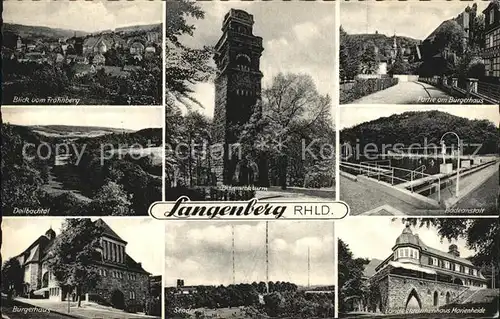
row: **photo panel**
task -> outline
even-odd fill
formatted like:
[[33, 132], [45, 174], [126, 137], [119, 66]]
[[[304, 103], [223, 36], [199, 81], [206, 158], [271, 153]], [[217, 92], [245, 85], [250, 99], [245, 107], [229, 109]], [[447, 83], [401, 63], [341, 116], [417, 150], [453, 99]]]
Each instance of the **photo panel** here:
[[2, 105], [120, 105], [163, 105], [163, 37], [164, 3], [160, 1], [108, 1], [104, 0], [86, 1], [52, 1], [45, 0], [33, 2], [5, 2], [2, 49], [3, 89]]
[[2, 273], [2, 316], [10, 318], [62, 318], [66, 317], [91, 318], [161, 318], [162, 265], [164, 261], [160, 248], [150, 242], [162, 242], [164, 237], [164, 226], [149, 218], [38, 218], [35, 223], [32, 218], [22, 217], [20, 218], [4, 218], [2, 225], [2, 234], [3, 244], [1, 248], [3, 262]]
[[498, 152], [500, 116], [498, 106], [423, 106], [416, 108], [409, 106], [400, 105], [379, 107], [367, 106], [354, 106], [340, 108], [340, 198], [349, 205], [351, 215], [379, 216], [387, 215], [392, 216], [410, 215], [415, 216], [429, 216], [458, 215], [465, 216], [482, 215], [497, 216], [499, 207], [499, 156]]
[[[166, 115], [166, 201], [175, 201], [182, 195], [198, 201], [218, 201], [258, 199], [268, 201], [289, 199], [316, 200], [335, 199], [335, 102], [332, 98], [336, 81], [335, 70], [335, 3], [328, 1], [304, 2], [277, 2], [208, 1], [186, 4], [167, 2]], [[190, 11], [199, 13], [196, 19], [188, 15]], [[191, 35], [182, 26], [192, 26]]]
[[379, 317], [384, 318], [426, 318], [430, 317], [463, 318], [481, 318], [494, 317], [498, 310], [499, 291], [498, 286], [498, 218], [398, 218], [384, 217], [372, 218], [352, 217], [336, 222], [336, 233], [338, 237], [338, 252], [339, 318]]
[[232, 222], [188, 222], [181, 221], [166, 223], [165, 270], [164, 274], [165, 318], [185, 318], [209, 316], [220, 318], [333, 318], [335, 313], [336, 259], [333, 222], [295, 221], [263, 222], [248, 221]]
[[63, 107], [11, 107], [2, 109], [2, 215], [7, 216], [146, 216], [151, 203], [162, 200], [164, 146], [163, 148], [163, 109], [155, 107], [87, 107], [83, 108]]
[[498, 3], [494, 1], [438, 1], [341, 1], [340, 6], [340, 33], [339, 60], [340, 104], [478, 104], [500, 104], [500, 18], [498, 14]]

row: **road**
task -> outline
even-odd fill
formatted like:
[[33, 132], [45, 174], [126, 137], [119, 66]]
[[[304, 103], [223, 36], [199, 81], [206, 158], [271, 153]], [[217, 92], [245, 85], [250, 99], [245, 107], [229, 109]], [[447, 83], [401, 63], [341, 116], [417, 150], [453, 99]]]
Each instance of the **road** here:
[[450, 97], [448, 94], [429, 84], [418, 82], [400, 82], [396, 85], [391, 87], [366, 96], [352, 102], [351, 104], [440, 104], [435, 102], [431, 103], [425, 100], [430, 98], [439, 99], [446, 99]]
[[51, 312], [47, 312], [47, 310], [43, 308], [34, 307], [17, 301], [8, 301], [2, 297], [2, 305], [1, 307], [2, 319], [64, 319], [68, 319], [68, 317]]

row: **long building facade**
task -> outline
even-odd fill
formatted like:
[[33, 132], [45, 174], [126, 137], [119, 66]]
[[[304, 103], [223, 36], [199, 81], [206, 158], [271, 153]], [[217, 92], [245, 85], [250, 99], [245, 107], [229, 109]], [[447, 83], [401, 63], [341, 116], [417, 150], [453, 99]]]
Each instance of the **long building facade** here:
[[[132, 307], [141, 308], [149, 297], [150, 290], [149, 283], [149, 273], [143, 269], [141, 263], [134, 261], [126, 252], [127, 243], [108, 226], [101, 218], [94, 222], [104, 230], [100, 239], [101, 247], [100, 253], [101, 259], [95, 261], [94, 266], [101, 279], [93, 291], [88, 292], [81, 296], [83, 300], [107, 304], [119, 308]], [[23, 291], [19, 294], [30, 297], [36, 296], [63, 302], [68, 298], [76, 300], [75, 291], [70, 291], [65, 287], [59, 285], [55, 277], [48, 267], [48, 261], [53, 255], [52, 249], [57, 238], [54, 230], [49, 229], [46, 233], [33, 242], [30, 246], [17, 256], [19, 262], [24, 272]]]
[[500, 1], [495, 0], [490, 2], [487, 8], [483, 11], [484, 15], [485, 27], [484, 31], [485, 47], [481, 54], [485, 64], [486, 76], [495, 78], [496, 80], [500, 81]]
[[461, 257], [456, 245], [450, 245], [448, 253], [428, 246], [415, 234], [411, 230], [407, 225], [392, 247], [393, 253], [378, 265], [373, 273], [367, 279], [371, 287], [375, 287], [374, 298], [367, 307], [369, 311], [386, 313], [395, 312], [406, 312], [410, 309], [423, 310], [437, 309], [447, 304], [459, 303], [472, 292], [480, 289], [487, 288], [487, 281], [481, 273], [479, 268], [475, 266], [468, 260]]

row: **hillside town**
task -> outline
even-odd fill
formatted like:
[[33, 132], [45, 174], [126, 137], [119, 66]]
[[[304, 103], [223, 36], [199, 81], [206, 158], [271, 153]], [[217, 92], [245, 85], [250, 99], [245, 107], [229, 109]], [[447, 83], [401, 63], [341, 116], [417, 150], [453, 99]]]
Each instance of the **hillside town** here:
[[[470, 5], [465, 5], [461, 12], [441, 22], [423, 40], [398, 35], [396, 28], [393, 36], [387, 36], [375, 30], [375, 34], [352, 34], [341, 26], [340, 35], [341, 40], [340, 57], [341, 103], [382, 104], [386, 103], [397, 104], [414, 103], [427, 104], [450, 104], [472, 102], [468, 104], [497, 104], [500, 98], [500, 1], [492, 0], [487, 5], [474, 3]], [[434, 90], [430, 97], [425, 91]], [[362, 4], [351, 4], [361, 8]], [[416, 6], [414, 14], [419, 14]], [[375, 28], [381, 25], [368, 25]], [[370, 12], [371, 7], [365, 9]]]
[[[16, 101], [25, 101], [18, 96], [32, 95], [27, 104], [34, 104], [48, 102], [46, 97], [63, 96], [80, 97], [85, 104], [97, 104], [104, 101], [106, 95], [112, 97], [108, 104], [160, 104], [161, 82], [162, 28], [161, 24], [120, 28], [87, 34], [77, 31], [66, 30], [57, 32], [61, 29], [15, 25], [11, 24], [4, 27], [4, 39], [2, 47], [2, 56], [4, 68], [4, 104], [17, 104]], [[143, 83], [152, 87], [143, 88], [141, 92], [135, 92], [133, 87], [121, 84], [120, 81], [130, 81], [140, 75], [154, 77]], [[52, 74], [59, 77], [54, 84], [42, 90], [45, 85], [38, 83]], [[131, 94], [127, 99], [118, 101], [113, 99], [113, 96], [125, 93]], [[136, 98], [138, 94], [146, 97]]]

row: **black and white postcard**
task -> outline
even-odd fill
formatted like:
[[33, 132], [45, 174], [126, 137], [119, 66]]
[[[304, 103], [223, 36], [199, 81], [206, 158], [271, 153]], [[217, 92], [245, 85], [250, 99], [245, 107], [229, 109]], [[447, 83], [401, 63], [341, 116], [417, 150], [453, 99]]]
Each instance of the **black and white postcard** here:
[[340, 49], [339, 60], [340, 104], [498, 104], [500, 100], [500, 52], [498, 48], [500, 39], [498, 5], [497, 1], [437, 1], [341, 1], [340, 6]]
[[165, 318], [201, 318], [205, 317], [228, 318], [334, 318], [335, 288], [336, 283], [335, 266], [334, 225], [332, 221], [324, 223], [287, 221], [271, 222], [247, 222], [217, 222], [212, 224], [205, 222], [169, 222], [166, 227], [165, 250], [166, 257], [165, 272]]
[[259, 199], [290, 198], [322, 200], [335, 198], [335, 145], [334, 112], [332, 96], [334, 81], [335, 6], [333, 2], [180, 2], [167, 3], [166, 120], [166, 200], [175, 200], [183, 194], [193, 200], [247, 200], [254, 197]]
[[163, 100], [163, 29], [164, 3], [160, 1], [116, 1], [97, 0], [93, 1], [6, 1], [3, 8], [2, 44], [3, 96], [2, 105], [161, 105]]
[[79, 108], [67, 107], [37, 107], [3, 108], [1, 174], [2, 172], [2, 215], [7, 216], [34, 216], [38, 215], [73, 216], [147, 215], [150, 203], [162, 200], [163, 144], [163, 122], [161, 109], [141, 107], [131, 108]]
[[407, 219], [391, 218], [366, 218], [354, 217], [336, 223], [338, 239], [338, 252], [339, 318], [352, 318], [367, 317], [390, 318], [485, 318], [498, 316], [499, 308], [499, 281], [497, 264], [499, 247], [498, 236], [498, 219], [414, 218]]
[[[76, 218], [69, 219], [57, 218], [38, 218], [35, 224], [31, 218], [6, 218], [2, 224], [2, 236], [4, 244], [1, 249], [3, 262], [2, 271], [2, 318], [9, 318], [112, 318], [119, 319], [142, 318], [159, 319], [161, 315], [161, 289], [163, 256], [158, 253], [158, 247], [149, 244], [162, 236], [163, 226], [150, 219]], [[7, 239], [9, 244], [5, 245]]]
[[452, 215], [485, 215], [496, 216], [499, 208], [499, 165], [500, 159], [498, 154], [500, 117], [498, 106], [486, 106], [468, 107], [456, 106], [438, 107], [422, 106], [416, 109], [406, 106], [392, 106], [383, 108], [350, 106], [340, 109], [341, 128], [340, 133], [340, 198], [350, 206], [351, 215], [411, 215], [415, 216]]

